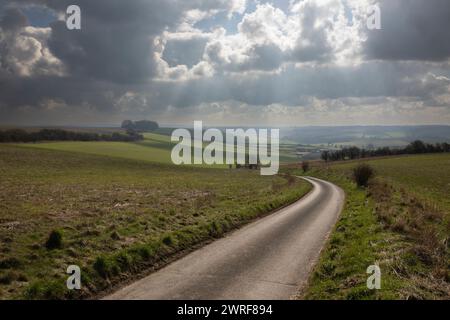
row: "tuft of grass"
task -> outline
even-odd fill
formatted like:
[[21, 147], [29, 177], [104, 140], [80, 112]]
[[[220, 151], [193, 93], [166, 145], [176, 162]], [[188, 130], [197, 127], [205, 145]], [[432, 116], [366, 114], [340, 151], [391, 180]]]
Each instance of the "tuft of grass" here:
[[20, 267], [22, 263], [20, 260], [15, 257], [7, 257], [0, 260], [0, 269], [14, 269]]
[[111, 238], [112, 239], [118, 241], [116, 240], [121, 240], [121, 236], [120, 235], [117, 231], [113, 231], [110, 236]]
[[122, 272], [125, 272], [129, 270], [132, 265], [133, 262], [131, 256], [128, 254], [124, 252], [120, 252], [115, 258], [115, 261]]
[[174, 241], [171, 235], [167, 235], [163, 237], [162, 240], [162, 241], [165, 245], [170, 246], [174, 243]]
[[144, 247], [141, 247], [136, 250], [141, 257], [144, 261], [148, 261], [152, 256], [152, 252], [153, 253], [151, 249], [147, 247], [143, 246]]
[[108, 258], [101, 256], [103, 257], [97, 257], [93, 265], [94, 270], [103, 278], [107, 278], [112, 274], [115, 269], [115, 267], [113, 263]]
[[36, 281], [26, 288], [24, 295], [25, 298], [32, 300], [61, 300], [68, 296], [68, 290], [65, 286], [64, 278], [59, 280], [53, 280], [48, 282], [44, 281]]
[[223, 233], [222, 227], [220, 225], [217, 221], [212, 221], [210, 225], [210, 235], [213, 237], [220, 237]]
[[0, 276], [0, 284], [6, 285], [10, 284], [15, 281], [22, 282], [26, 282], [28, 281], [27, 277], [23, 273], [15, 271], [10, 271], [5, 274], [1, 275]]

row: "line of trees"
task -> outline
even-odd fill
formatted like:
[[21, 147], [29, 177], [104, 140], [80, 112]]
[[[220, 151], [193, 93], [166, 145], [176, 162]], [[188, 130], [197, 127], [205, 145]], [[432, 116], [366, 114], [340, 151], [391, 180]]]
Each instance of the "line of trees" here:
[[104, 134], [85, 132], [76, 132], [59, 129], [44, 129], [34, 132], [29, 132], [22, 129], [9, 129], [11, 130], [0, 131], [0, 142], [27, 142], [50, 141], [104, 141], [127, 142], [137, 141], [145, 139], [142, 135], [133, 130], [129, 130], [125, 133], [114, 132], [110, 134]]
[[396, 149], [392, 149], [388, 147], [374, 149], [372, 150], [363, 149], [356, 147], [349, 147], [334, 151], [324, 151], [321, 156], [324, 161], [337, 161], [361, 159], [365, 158], [398, 155], [414, 154], [439, 153], [450, 152], [450, 144], [446, 143], [428, 144], [418, 140], [411, 143], [404, 148]]
[[139, 121], [124, 120], [126, 121], [123, 121], [121, 126], [123, 129], [132, 130], [140, 132], [151, 132], [156, 130], [160, 128], [157, 122], [145, 120]]

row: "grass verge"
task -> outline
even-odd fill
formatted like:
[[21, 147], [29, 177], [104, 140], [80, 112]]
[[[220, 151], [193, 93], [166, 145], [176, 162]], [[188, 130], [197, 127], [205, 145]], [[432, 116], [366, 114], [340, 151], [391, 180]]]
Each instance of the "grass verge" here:
[[[450, 265], [449, 241], [450, 227], [447, 212], [439, 211], [438, 206], [425, 204], [409, 190], [392, 183], [384, 177], [379, 178], [372, 182], [368, 188], [358, 188], [350, 179], [348, 165], [344, 171], [338, 167], [316, 169], [308, 174], [332, 182], [344, 189], [347, 196], [344, 210], [310, 278], [309, 284], [298, 296], [302, 299], [354, 299], [358, 300], [371, 299], [450, 299], [449, 275]], [[382, 290], [369, 290], [366, 283], [369, 276], [366, 272], [370, 265], [379, 265], [382, 272]]]

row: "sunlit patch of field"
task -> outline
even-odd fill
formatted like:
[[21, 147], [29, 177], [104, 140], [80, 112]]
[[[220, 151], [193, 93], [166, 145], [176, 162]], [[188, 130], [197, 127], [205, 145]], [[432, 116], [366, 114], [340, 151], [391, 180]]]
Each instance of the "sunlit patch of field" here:
[[[153, 147], [129, 144], [129, 153], [134, 153], [133, 159], [111, 156], [123, 151], [121, 144], [102, 143], [100, 148], [94, 143], [46, 143], [46, 148], [5, 145], [0, 146], [0, 299], [25, 297], [32, 298], [73, 298], [65, 287], [67, 265], [75, 264], [82, 267], [83, 291], [75, 293], [87, 296], [104, 289], [128, 275], [153, 266], [176, 253], [213, 238], [222, 236], [226, 232], [283, 205], [294, 201], [310, 190], [309, 184], [290, 176], [260, 176], [258, 171], [240, 170], [204, 169], [185, 166], [181, 167], [149, 161], [146, 154]], [[50, 234], [54, 229], [62, 234], [62, 247], [51, 250], [44, 246]], [[166, 161], [163, 152], [158, 156], [161, 162]], [[109, 155], [103, 156], [89, 154], [86, 149], [93, 153]]]
[[154, 134], [146, 134], [146, 139], [143, 141], [134, 143], [122, 142], [58, 142], [21, 144], [21, 146], [32, 148], [71, 152], [105, 156], [158, 163], [171, 163], [171, 150], [172, 146], [170, 142], [170, 137]]
[[[172, 163], [171, 156], [172, 150], [176, 143], [171, 141], [171, 136], [163, 135], [152, 133], [144, 133], [144, 141], [132, 142], [61, 142], [35, 143], [19, 144], [22, 146], [32, 148], [81, 153], [128, 159], [158, 163], [168, 164]], [[290, 163], [298, 161], [295, 152], [295, 147], [286, 147], [282, 145], [280, 148], [280, 161], [283, 163]], [[214, 165], [215, 168], [228, 168], [226, 164], [220, 165]], [[218, 148], [217, 152], [223, 152], [226, 147], [226, 143], [222, 148]], [[212, 167], [207, 165], [194, 165], [197, 167]], [[203, 147], [207, 147], [208, 143], [203, 143]], [[194, 154], [194, 147], [191, 152]]]

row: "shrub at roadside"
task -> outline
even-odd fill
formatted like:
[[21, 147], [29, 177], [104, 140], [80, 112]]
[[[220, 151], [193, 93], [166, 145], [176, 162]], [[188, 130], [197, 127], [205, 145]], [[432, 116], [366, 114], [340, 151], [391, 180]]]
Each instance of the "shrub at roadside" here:
[[308, 172], [310, 168], [310, 163], [307, 161], [303, 161], [302, 164], [302, 169], [304, 173]]
[[373, 178], [375, 174], [374, 170], [370, 165], [366, 164], [359, 164], [358, 166], [353, 169], [353, 178], [356, 183], [359, 187], [367, 187], [369, 183], [369, 181]]

